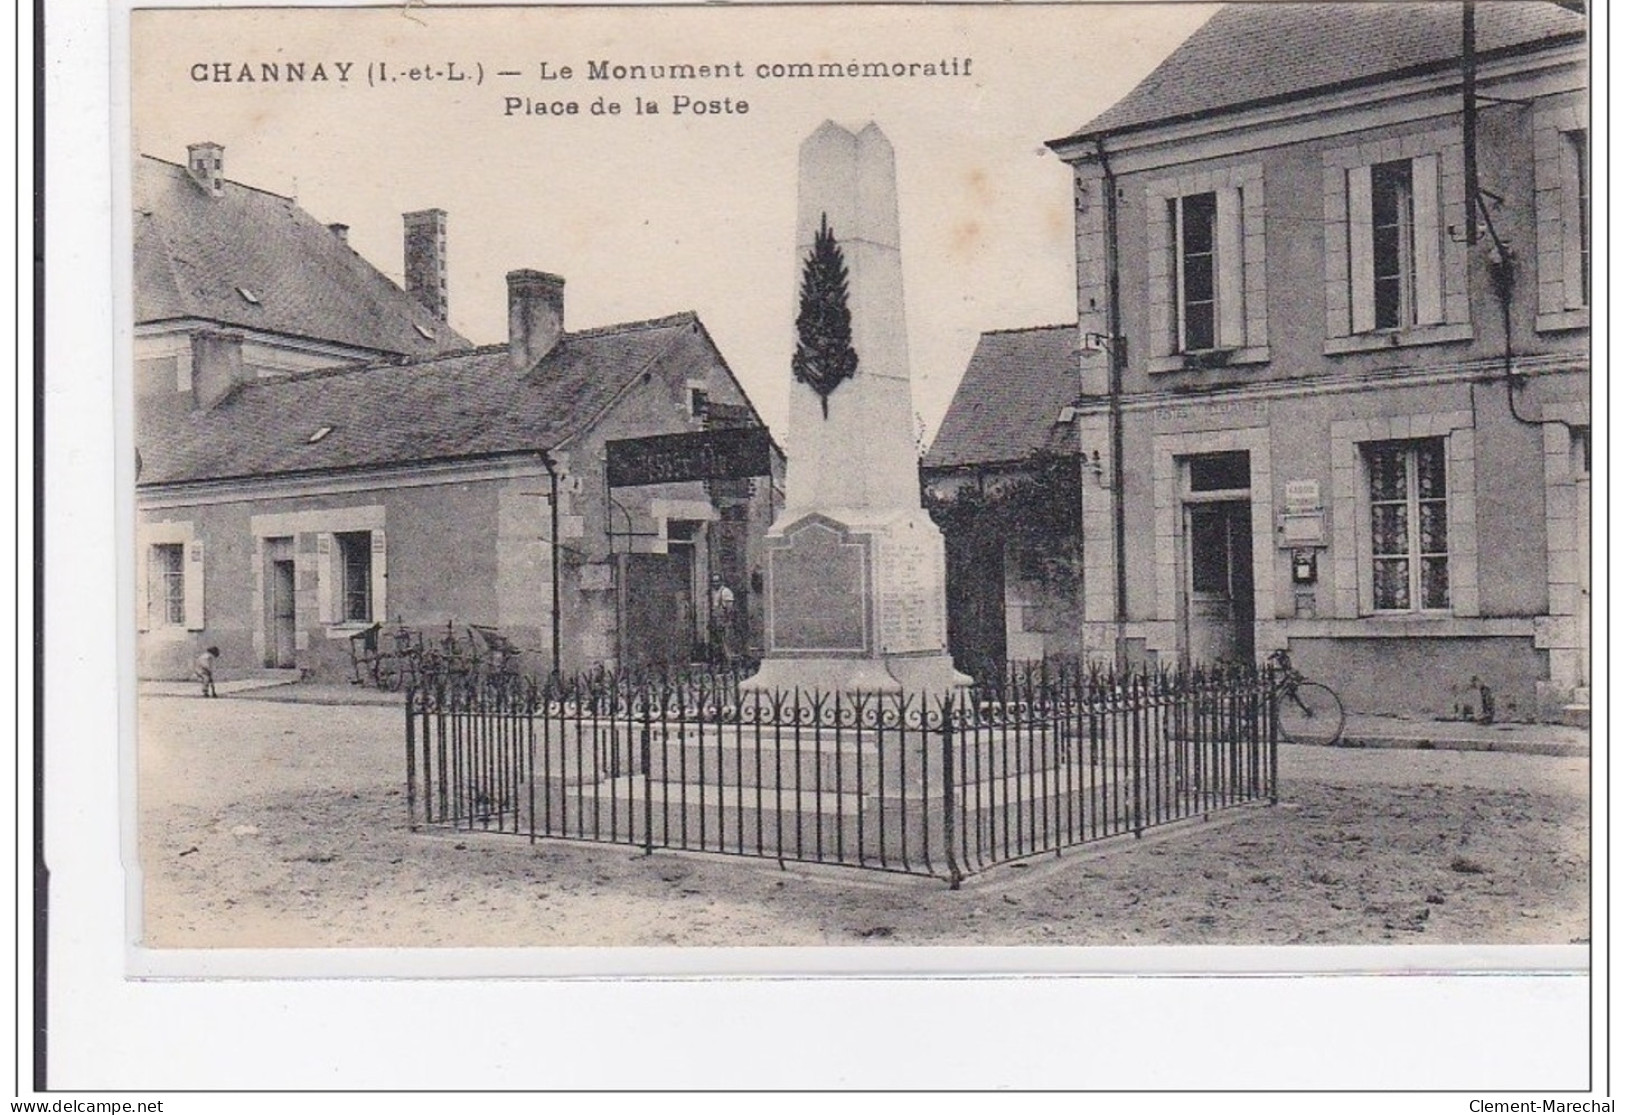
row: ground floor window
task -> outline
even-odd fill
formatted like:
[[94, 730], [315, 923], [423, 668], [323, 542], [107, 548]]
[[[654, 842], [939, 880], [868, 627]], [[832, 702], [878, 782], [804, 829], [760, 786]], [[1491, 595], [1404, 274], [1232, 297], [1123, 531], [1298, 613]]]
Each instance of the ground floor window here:
[[179, 542], [152, 545], [149, 561], [149, 598], [150, 620], [153, 626], [182, 626], [186, 620], [185, 606], [184, 545]]
[[1369, 443], [1364, 448], [1369, 488], [1372, 585], [1374, 610], [1385, 612], [1444, 610], [1450, 608], [1445, 449], [1443, 437]]
[[339, 553], [341, 569], [340, 588], [340, 622], [370, 623], [373, 617], [372, 594], [372, 537], [370, 531], [337, 533], [334, 536]]

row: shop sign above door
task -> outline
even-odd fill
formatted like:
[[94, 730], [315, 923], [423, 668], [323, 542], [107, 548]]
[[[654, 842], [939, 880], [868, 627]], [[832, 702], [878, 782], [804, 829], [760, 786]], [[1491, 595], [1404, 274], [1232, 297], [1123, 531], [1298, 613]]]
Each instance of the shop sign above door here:
[[743, 479], [771, 474], [771, 441], [767, 427], [758, 426], [607, 441], [606, 446], [608, 484], [613, 488], [708, 480]]

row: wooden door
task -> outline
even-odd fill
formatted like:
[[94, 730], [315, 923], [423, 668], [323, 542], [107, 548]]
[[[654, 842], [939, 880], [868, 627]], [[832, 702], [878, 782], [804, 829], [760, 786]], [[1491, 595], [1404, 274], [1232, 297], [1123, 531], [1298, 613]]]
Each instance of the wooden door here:
[[1247, 500], [1228, 500], [1192, 503], [1186, 505], [1187, 571], [1185, 591], [1188, 656], [1195, 662], [1253, 662], [1254, 650], [1254, 591], [1252, 561], [1251, 503]]
[[634, 669], [661, 668], [685, 665], [693, 661], [695, 649], [695, 620], [692, 546], [673, 546], [668, 554], [626, 554], [622, 657], [627, 667]]
[[295, 664], [296, 640], [295, 568], [292, 538], [266, 540], [266, 577], [265, 623], [266, 637], [264, 665], [274, 668], [292, 668]]

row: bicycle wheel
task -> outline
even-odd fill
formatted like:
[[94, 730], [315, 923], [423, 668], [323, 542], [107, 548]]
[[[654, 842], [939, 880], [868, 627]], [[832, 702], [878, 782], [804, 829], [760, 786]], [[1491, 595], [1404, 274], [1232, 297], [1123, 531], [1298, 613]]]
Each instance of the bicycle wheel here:
[[403, 678], [399, 660], [392, 657], [380, 658], [378, 665], [378, 687], [382, 690], [391, 692], [398, 691], [401, 687]]
[[1284, 741], [1308, 744], [1335, 745], [1341, 737], [1345, 720], [1344, 709], [1336, 693], [1325, 685], [1314, 682], [1301, 682], [1282, 688], [1276, 699], [1279, 727]]

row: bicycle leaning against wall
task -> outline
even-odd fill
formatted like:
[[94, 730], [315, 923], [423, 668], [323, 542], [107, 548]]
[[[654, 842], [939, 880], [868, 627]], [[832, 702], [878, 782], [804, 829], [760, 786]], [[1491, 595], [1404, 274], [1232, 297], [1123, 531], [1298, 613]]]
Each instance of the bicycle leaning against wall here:
[[1308, 680], [1293, 665], [1288, 651], [1284, 648], [1272, 651], [1267, 660], [1274, 671], [1274, 700], [1278, 726], [1284, 742], [1335, 746], [1341, 739], [1345, 724], [1345, 713], [1341, 700], [1332, 689], [1321, 683]]

